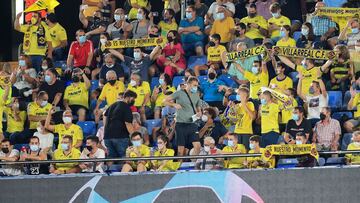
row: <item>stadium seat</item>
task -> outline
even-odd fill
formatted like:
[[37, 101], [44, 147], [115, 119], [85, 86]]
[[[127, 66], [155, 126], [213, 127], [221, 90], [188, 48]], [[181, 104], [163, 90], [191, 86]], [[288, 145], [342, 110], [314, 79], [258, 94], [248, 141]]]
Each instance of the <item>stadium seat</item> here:
[[332, 114], [332, 118], [333, 118], [339, 121], [340, 122], [344, 116], [345, 119], [346, 118], [351, 119], [349, 118], [353, 118], [353, 116], [352, 112], [348, 111], [344, 112], [336, 112]]
[[324, 166], [326, 161], [325, 158], [321, 157], [320, 156], [318, 162], [319, 166]]
[[276, 168], [292, 168], [296, 167], [297, 163], [298, 165], [298, 160], [295, 158], [290, 158], [288, 159], [279, 159], [278, 163], [277, 164]]
[[148, 132], [149, 135], [153, 134], [152, 133], [153, 128], [156, 127], [161, 127], [161, 119], [153, 119], [151, 120], [146, 120], [145, 123], [145, 127], [147, 128]]
[[90, 93], [99, 87], [99, 80], [91, 80], [91, 84], [89, 92]]
[[190, 170], [194, 170], [195, 168], [195, 163], [193, 162], [183, 162], [180, 166], [178, 170], [183, 170], [187, 171]]
[[340, 110], [342, 107], [342, 92], [340, 91], [329, 91], [327, 92], [328, 94], [329, 101], [328, 102], [329, 107], [331, 107], [331, 109], [337, 111], [335, 110]]
[[150, 88], [151, 86], [151, 89], [152, 91], [155, 87], [160, 85], [159, 82], [159, 77], [153, 77], [151, 81]]
[[96, 123], [93, 121], [78, 121], [77, 124], [78, 125], [82, 128], [83, 133], [84, 137], [85, 138], [89, 136], [96, 135]]
[[184, 76], [175, 76], [173, 79], [173, 87], [177, 88], [181, 83], [184, 83]]
[[347, 150], [348, 145], [352, 142], [352, 133], [347, 133], [343, 134], [343, 135], [341, 143], [341, 150]]
[[300, 40], [301, 35], [301, 31], [297, 31], [293, 33], [293, 38], [296, 42], [299, 38]]
[[230, 95], [229, 98], [230, 101], [236, 101], [236, 95]]
[[194, 67], [194, 66], [198, 65], [202, 65], [207, 64], [207, 58], [204, 54], [204, 56], [190, 56], [187, 64], [188, 68], [193, 69]]
[[53, 62], [54, 68], [61, 68], [63, 71], [66, 70], [67, 66], [66, 61], [55, 61]]
[[226, 85], [227, 86], [233, 88], [237, 88], [238, 86], [238, 84], [231, 78], [233, 77], [227, 74], [222, 74], [218, 79], [223, 81]]
[[329, 157], [326, 161], [325, 166], [337, 166], [344, 165], [345, 163], [345, 158], [343, 157]]

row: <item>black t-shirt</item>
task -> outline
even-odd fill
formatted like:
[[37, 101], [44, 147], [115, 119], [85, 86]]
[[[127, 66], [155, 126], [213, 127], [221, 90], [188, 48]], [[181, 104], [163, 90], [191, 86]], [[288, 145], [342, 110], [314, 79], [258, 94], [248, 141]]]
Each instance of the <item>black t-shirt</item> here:
[[[53, 85], [49, 85], [49, 84], [45, 82], [40, 85], [39, 91], [43, 91], [47, 92], [49, 98], [48, 102], [52, 104], [57, 93], [61, 93], [64, 94], [65, 88], [65, 82], [60, 80], [56, 80], [56, 81]], [[58, 106], [62, 107], [63, 105], [63, 94], [58, 104]]]
[[105, 113], [106, 117], [107, 117], [104, 132], [104, 139], [123, 138], [129, 138], [129, 133], [126, 127], [125, 122], [130, 123], [132, 123], [133, 119], [133, 116], [129, 105], [126, 103], [122, 101], [118, 101], [110, 106]]
[[105, 83], [107, 82], [106, 77], [106, 73], [111, 70], [115, 71], [117, 75], [117, 77], [118, 79], [122, 77], [126, 77], [124, 75], [124, 71], [122, 67], [119, 65], [115, 63], [115, 65], [111, 68], [109, 68], [105, 65], [103, 65], [100, 71], [99, 78], [100, 79], [104, 80], [104, 84]]
[[[203, 136], [203, 138], [210, 136], [215, 140], [215, 144], [219, 144], [218, 143], [220, 137], [225, 135], [228, 131], [227, 130], [223, 125], [222, 123], [218, 121], [214, 121], [213, 125], [207, 129]], [[202, 128], [204, 125], [201, 127]]]
[[289, 120], [289, 121], [286, 126], [286, 133], [288, 133], [294, 141], [295, 137], [296, 139], [296, 134], [300, 132], [304, 134], [310, 134], [311, 132], [311, 124], [309, 120], [305, 119], [303, 119], [303, 120], [299, 126], [298, 126], [294, 120]]

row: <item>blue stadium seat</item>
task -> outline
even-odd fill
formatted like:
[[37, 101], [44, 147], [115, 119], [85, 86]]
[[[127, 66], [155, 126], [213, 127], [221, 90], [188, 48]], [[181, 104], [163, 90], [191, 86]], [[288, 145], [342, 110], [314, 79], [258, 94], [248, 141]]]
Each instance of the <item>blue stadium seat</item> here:
[[173, 87], [177, 88], [181, 83], [184, 83], [184, 76], [175, 76], [173, 79]]
[[319, 166], [324, 166], [326, 162], [325, 158], [321, 157], [319, 157], [318, 164], [319, 162]]
[[230, 101], [236, 101], [236, 95], [230, 95], [229, 98]]
[[99, 80], [91, 80], [91, 84], [89, 92], [90, 93], [99, 87]]
[[277, 164], [276, 168], [292, 168], [296, 167], [297, 163], [298, 165], [298, 160], [295, 158], [290, 158], [286, 159], [279, 159]]
[[297, 31], [293, 33], [293, 38], [296, 42], [301, 36], [301, 31]]
[[151, 86], [151, 89], [152, 91], [155, 87], [160, 85], [159, 82], [159, 77], [153, 77], [151, 81], [150, 88]]
[[345, 163], [345, 158], [343, 157], [329, 157], [326, 161], [325, 166], [337, 166], [344, 165]]
[[218, 79], [223, 81], [226, 85], [227, 86], [233, 88], [237, 88], [238, 86], [238, 84], [231, 78], [233, 77], [227, 74], [223, 74], [221, 75], [220, 75]]
[[340, 91], [329, 91], [327, 92], [328, 94], [329, 99], [328, 104], [330, 108], [331, 106], [331, 109], [336, 110], [340, 110], [342, 107], [342, 92]]
[[193, 69], [194, 67], [194, 66], [198, 65], [202, 65], [207, 64], [207, 56], [203, 55], [205, 56], [190, 56], [188, 61], [187, 64], [188, 68]]
[[341, 150], [347, 150], [348, 145], [352, 142], [352, 133], [347, 133], [343, 134], [343, 135], [341, 143]]
[[195, 168], [195, 163], [193, 162], [183, 162], [180, 166], [178, 170], [188, 171], [189, 170], [194, 170]]
[[78, 121], [77, 124], [78, 125], [82, 128], [83, 133], [84, 137], [85, 138], [89, 136], [96, 135], [96, 123], [93, 121]]
[[66, 61], [55, 61], [53, 62], [54, 68], [61, 68], [63, 71], [66, 70], [67, 66]]
[[153, 128], [156, 127], [161, 127], [161, 119], [153, 119], [151, 120], [146, 120], [145, 123], [145, 127], [147, 128], [148, 132], [149, 135], [153, 134], [152, 133]]
[[350, 119], [351, 118], [353, 118], [353, 116], [352, 112], [348, 111], [344, 112], [336, 112], [332, 114], [332, 118], [333, 118], [339, 121], [340, 122], [343, 116], [344, 116]]

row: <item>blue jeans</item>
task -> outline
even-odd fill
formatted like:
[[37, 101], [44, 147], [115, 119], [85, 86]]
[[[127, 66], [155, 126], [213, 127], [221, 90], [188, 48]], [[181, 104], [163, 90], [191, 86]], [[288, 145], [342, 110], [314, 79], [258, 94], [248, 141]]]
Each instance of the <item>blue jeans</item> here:
[[38, 73], [41, 69], [42, 64], [42, 60], [44, 57], [45, 56], [37, 55], [30, 55], [32, 66]]
[[270, 145], [277, 144], [279, 139], [279, 134], [276, 132], [272, 131], [267, 133], [262, 133], [261, 140], [261, 147], [265, 148], [266, 146]]
[[108, 157], [111, 158], [118, 158], [125, 157], [127, 147], [129, 146], [129, 138], [114, 138], [112, 139], [105, 139], [105, 144], [108, 150]]

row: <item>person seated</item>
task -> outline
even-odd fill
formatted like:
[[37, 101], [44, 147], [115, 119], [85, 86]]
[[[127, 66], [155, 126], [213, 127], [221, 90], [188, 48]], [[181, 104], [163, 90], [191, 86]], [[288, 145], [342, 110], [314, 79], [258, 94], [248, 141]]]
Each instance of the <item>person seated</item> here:
[[[347, 150], [360, 150], [360, 131], [354, 131], [352, 137], [352, 143], [351, 143], [347, 146]], [[345, 160], [347, 165], [359, 165], [360, 163], [360, 158], [359, 154], [346, 154], [345, 156]]]
[[7, 126], [5, 134], [11, 139], [12, 143], [16, 144], [21, 143], [26, 143], [26, 140], [20, 139], [21, 140], [15, 138], [21, 138], [17, 136], [12, 136], [15, 132], [15, 134], [18, 134], [24, 131], [25, 124], [26, 118], [26, 103], [22, 101], [18, 101], [20, 100], [18, 98], [14, 98], [12, 103], [5, 106], [4, 112], [6, 115], [6, 122]]
[[144, 139], [144, 144], [147, 146], [149, 146], [150, 143], [149, 134], [146, 127], [145, 127], [141, 125], [142, 123], [140, 118], [140, 114], [137, 112], [133, 112], [133, 120], [132, 124], [133, 126], [133, 130], [141, 133], [141, 135]]
[[131, 29], [130, 24], [126, 21], [126, 17], [125, 10], [121, 8], [117, 8], [114, 12], [114, 22], [108, 25], [106, 31], [113, 40], [118, 39], [123, 40], [128, 39]]
[[[228, 47], [228, 51], [232, 52], [235, 51], [236, 51], [236, 47], [239, 42], [244, 42], [248, 48], [253, 48], [255, 45], [255, 43], [253, 39], [248, 37], [248, 33], [247, 30], [246, 32], [247, 26], [245, 23], [241, 22], [240, 23], [236, 23], [235, 30], [235, 34], [234, 32], [235, 38], [229, 43]], [[267, 25], [266, 22], [265, 20], [265, 25]]]
[[[26, 150], [27, 151], [21, 153], [20, 160], [21, 161], [38, 161], [47, 160], [47, 152], [42, 150], [40, 147], [40, 140], [38, 137], [34, 136], [30, 138], [30, 140], [29, 144], [30, 148]], [[48, 164], [26, 164], [25, 166], [27, 170], [26, 169], [26, 174], [31, 175], [48, 174]]]
[[[103, 149], [98, 148], [99, 142], [99, 138], [95, 136], [91, 136], [86, 138], [86, 146], [83, 150], [80, 156], [80, 159], [98, 159], [105, 158], [105, 153]], [[96, 172], [103, 173], [103, 162], [97, 162], [96, 164], [95, 171], [93, 171], [94, 167], [94, 163], [92, 162], [82, 162], [84, 163], [80, 163], [79, 166], [81, 168], [82, 172]]]
[[[130, 135], [131, 140], [131, 146], [129, 146], [126, 150], [126, 157], [130, 158], [145, 157], [149, 157], [150, 155], [150, 151], [149, 147], [143, 144], [142, 145], [142, 140], [141, 133], [139, 132], [135, 132]], [[131, 171], [143, 172], [148, 170], [149, 165], [148, 161], [129, 161], [124, 164], [121, 172], [133, 172]]]
[[50, 109], [48, 113], [45, 123], [45, 128], [55, 133], [58, 133], [59, 137], [59, 144], [57, 148], [60, 149], [61, 147], [62, 140], [65, 136], [69, 136], [72, 138], [71, 143], [73, 148], [80, 149], [81, 146], [83, 142], [83, 132], [80, 126], [72, 123], [73, 119], [72, 112], [69, 110], [64, 111], [63, 114], [62, 121], [63, 119], [63, 124], [52, 125], [51, 122], [52, 116], [55, 112], [54, 109]]
[[[297, 167], [313, 167], [317, 165], [318, 165], [317, 162], [316, 158], [308, 154], [304, 155], [301, 155], [297, 157], [298, 163], [296, 166]], [[296, 134], [296, 145], [306, 144], [306, 135], [303, 133], [300, 132]]]
[[291, 36], [291, 27], [288, 25], [283, 25], [280, 29], [280, 37], [276, 44], [276, 46], [296, 47], [296, 42]]
[[300, 132], [306, 136], [305, 143], [307, 143], [311, 141], [310, 136], [312, 130], [310, 121], [305, 118], [305, 111], [303, 107], [299, 106], [300, 107], [295, 107], [292, 114], [292, 119], [287, 122], [286, 127], [284, 138], [285, 143], [290, 144], [295, 144], [295, 142], [296, 134]]
[[[89, 108], [88, 101], [88, 89], [90, 88], [91, 84], [90, 80], [86, 76], [81, 69], [77, 68], [73, 70], [72, 75], [72, 83], [70, 85], [66, 87], [63, 101], [65, 109], [73, 112], [78, 115], [78, 120], [81, 121], [85, 121], [86, 117], [86, 112], [87, 112]], [[83, 80], [84, 82], [81, 81]]]
[[172, 92], [172, 93], [176, 91], [176, 89], [172, 86], [172, 82], [170, 76], [165, 73], [164, 73], [160, 75], [159, 80], [159, 86], [155, 87], [152, 94], [151, 98], [151, 102], [155, 103], [154, 115], [154, 119], [158, 119], [161, 117], [161, 113], [162, 109], [164, 106], [163, 101], [165, 98], [165, 93], [168, 92]]
[[132, 37], [132, 39], [140, 39], [145, 37], [149, 34], [147, 34], [148, 29], [153, 23], [153, 17], [148, 10], [144, 7], [138, 7], [138, 8], [134, 10], [137, 11], [137, 15], [136, 12], [134, 18], [132, 18], [132, 14], [131, 12], [129, 13], [130, 25]]
[[360, 92], [357, 91], [360, 86], [360, 72], [358, 72], [355, 76], [355, 80], [350, 87], [350, 93], [351, 97], [347, 105], [347, 110], [351, 111], [356, 109], [356, 111], [354, 113], [354, 118], [349, 120], [344, 123], [344, 127], [347, 132], [350, 133], [354, 132], [360, 125], [360, 107], [357, 106], [360, 104], [359, 100], [360, 98]]
[[161, 30], [161, 36], [165, 41], [167, 37], [167, 33], [171, 30], [178, 30], [178, 26], [175, 19], [175, 12], [173, 9], [169, 8], [168, 9], [164, 9], [163, 14], [163, 20], [158, 23], [159, 26]]
[[290, 19], [285, 16], [281, 15], [281, 7], [279, 3], [276, 2], [272, 4], [269, 9], [273, 17], [268, 20], [268, 29], [271, 40], [272, 38], [273, 44], [277, 43], [278, 40], [279, 42], [280, 36], [280, 28], [285, 25], [291, 26], [291, 22]]
[[[244, 145], [240, 144], [238, 144], [238, 139], [236, 135], [232, 133], [231, 133], [227, 135], [227, 146], [224, 147], [222, 151], [222, 154], [237, 154], [241, 153], [245, 154], [246, 153], [246, 149]], [[244, 164], [245, 158], [239, 157], [235, 158], [229, 158], [226, 160], [225, 161], [225, 168], [233, 169], [234, 168], [244, 168], [245, 166]]]
[[87, 31], [85, 34], [86, 38], [92, 41], [94, 48], [97, 48], [100, 38], [100, 33], [102, 33], [106, 31], [106, 27], [107, 25], [106, 21], [103, 20], [103, 16], [100, 10], [98, 10], [94, 11], [92, 19], [88, 19], [84, 16], [82, 8], [81, 7], [79, 11], [79, 19], [83, 26], [86, 30]]
[[[204, 162], [203, 164], [204, 159], [197, 159], [195, 164], [195, 168], [199, 170], [199, 169], [208, 170], [215, 170], [223, 168], [223, 159], [219, 159], [207, 158], [205, 163], [205, 167], [203, 169], [204, 164]], [[211, 137], [208, 136], [204, 138], [204, 147], [201, 148], [199, 155], [214, 155], [223, 153], [221, 151], [221, 150], [216, 147], [216, 145], [215, 140]]]
[[216, 34], [215, 33], [220, 35], [221, 39], [220, 43], [223, 45], [231, 41], [232, 38], [235, 30], [235, 23], [233, 18], [225, 15], [225, 10], [226, 10], [224, 6], [221, 6], [217, 7], [215, 16], [214, 17], [215, 20], [211, 28], [210, 35]]
[[51, 68], [53, 69], [47, 69], [45, 72], [44, 80], [45, 82], [40, 85], [38, 89], [38, 91], [45, 91], [48, 95], [48, 102], [52, 104], [54, 108], [55, 107], [62, 108], [63, 100], [63, 96], [65, 89], [65, 81], [59, 79], [59, 75], [55, 68]]
[[32, 135], [39, 138], [40, 145], [39, 146], [44, 152], [50, 155], [52, 154], [52, 150], [54, 141], [54, 134], [49, 131], [45, 128], [45, 120], [38, 122], [37, 131]]
[[[5, 162], [11, 162], [18, 161], [19, 159], [19, 152], [16, 148], [15, 150], [9, 139], [3, 139], [1, 142], [0, 161]], [[21, 175], [23, 174], [22, 167], [21, 165], [3, 165], [1, 169], [0, 167], [0, 175], [13, 176]]]
[[[338, 38], [340, 40], [346, 41], [346, 44], [348, 48], [354, 50], [357, 41], [360, 40], [360, 26], [359, 19], [355, 18], [349, 20], [346, 26], [341, 32]], [[351, 33], [348, 33], [349, 28], [351, 29]]]
[[[247, 166], [247, 168], [274, 168], [275, 166], [275, 158], [271, 158], [268, 162], [261, 159], [263, 158], [260, 157], [247, 157], [245, 163], [243, 164]], [[257, 135], [254, 135], [249, 138], [249, 147], [250, 149], [248, 153], [251, 154], [258, 153], [263, 154], [265, 149], [260, 147], [260, 141], [261, 137]]]
[[220, 109], [223, 109], [222, 100], [223, 102], [224, 93], [227, 88], [228, 88], [225, 83], [221, 80], [217, 79], [217, 74], [215, 70], [211, 68], [208, 71], [208, 76], [206, 81], [202, 81], [200, 84], [200, 88], [202, 93], [203, 93], [203, 100], [207, 102], [210, 106], [212, 106], [216, 107]]
[[[263, 40], [267, 34], [268, 24], [267, 26], [267, 21], [263, 16], [259, 15], [258, 16], [257, 7], [253, 2], [249, 7], [248, 10], [248, 16], [243, 18], [240, 20], [241, 24], [240, 25], [241, 29], [246, 37], [250, 38], [252, 42], [253, 46], [254, 46], [254, 42], [255, 40], [256, 44], [261, 44]], [[252, 48], [253, 47], [248, 44], [246, 45], [250, 48]], [[235, 34], [236, 36], [236, 32], [235, 30]], [[248, 28], [248, 30], [245, 29]]]
[[[174, 156], [175, 151], [173, 149], [169, 148], [169, 140], [167, 136], [166, 135], [162, 135], [157, 138], [157, 149], [154, 153], [154, 157], [161, 157], [165, 156], [167, 157]], [[161, 160], [163, 161], [157, 160], [153, 160], [152, 162], [151, 160], [152, 166], [152, 168], [156, 171], [176, 171], [179, 167], [179, 163], [174, 163], [173, 160]]]
[[[79, 159], [81, 154], [79, 150], [74, 147], [73, 146], [73, 137], [67, 135], [63, 137], [61, 141], [59, 141], [61, 147], [55, 150], [53, 157], [53, 160], [64, 160]], [[50, 167], [49, 172], [52, 174], [64, 174], [77, 173], [81, 172], [81, 170], [78, 165], [80, 164], [73, 162], [71, 163], [59, 163], [51, 164]]]
[[301, 35], [299, 39], [297, 39], [296, 43], [296, 47], [299, 48], [304, 48], [311, 49], [315, 40], [315, 36], [312, 24], [308, 22], [304, 22], [301, 28]]
[[123, 82], [125, 82], [125, 75], [124, 71], [122, 67], [116, 63], [116, 59], [114, 55], [110, 53], [106, 53], [104, 57], [104, 62], [100, 70], [99, 75], [99, 84], [104, 85], [108, 82], [106, 78], [106, 76], [107, 72], [111, 70], [115, 71], [117, 76], [117, 80], [119, 80]]

